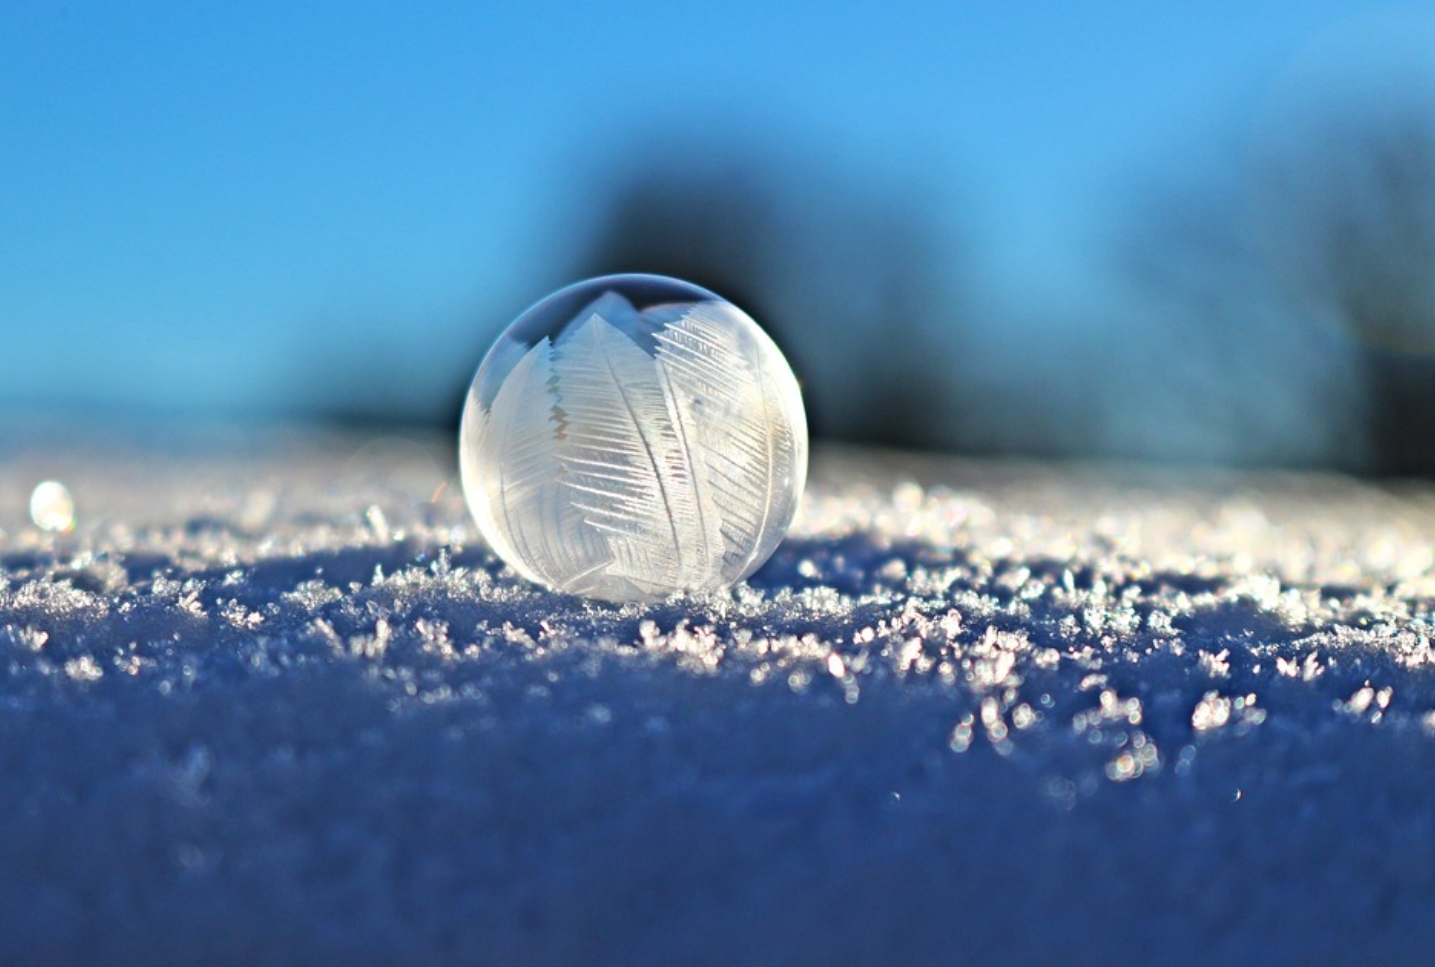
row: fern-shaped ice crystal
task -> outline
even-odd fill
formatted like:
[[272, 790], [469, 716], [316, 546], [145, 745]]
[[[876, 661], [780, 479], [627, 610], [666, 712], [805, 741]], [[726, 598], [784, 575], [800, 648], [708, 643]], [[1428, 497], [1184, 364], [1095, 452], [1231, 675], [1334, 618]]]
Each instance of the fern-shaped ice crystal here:
[[805, 419], [795, 379], [777, 348], [744, 313], [713, 295], [676, 281], [641, 275], [594, 280], [558, 293], [519, 319], [486, 359], [470, 393], [460, 436], [464, 489], [483, 534], [498, 554], [522, 575], [557, 590], [615, 601], [654, 601], [676, 592], [721, 589], [746, 577], [771, 554], [792, 519], [805, 479], [807, 448]]

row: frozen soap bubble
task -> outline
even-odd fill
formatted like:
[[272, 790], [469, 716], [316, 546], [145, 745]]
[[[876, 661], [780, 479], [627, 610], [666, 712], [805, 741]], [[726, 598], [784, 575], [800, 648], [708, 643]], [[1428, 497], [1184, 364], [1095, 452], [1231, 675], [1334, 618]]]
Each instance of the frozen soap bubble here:
[[49, 532], [66, 532], [74, 528], [75, 522], [75, 506], [69, 490], [62, 482], [51, 480], [46, 480], [37, 485], [32, 492], [30, 499], [30, 510], [31, 518], [36, 527]]
[[712, 293], [680, 280], [650, 275], [618, 275], [587, 280], [562, 289], [528, 309], [503, 333], [482, 362], [468, 395], [460, 432], [460, 464], [465, 497], [486, 541], [523, 576], [556, 590], [614, 601], [654, 602], [675, 592], [723, 589], [751, 574], [770, 556], [792, 520], [805, 483], [808, 449], [806, 419], [797, 382], [777, 346], [743, 311]]

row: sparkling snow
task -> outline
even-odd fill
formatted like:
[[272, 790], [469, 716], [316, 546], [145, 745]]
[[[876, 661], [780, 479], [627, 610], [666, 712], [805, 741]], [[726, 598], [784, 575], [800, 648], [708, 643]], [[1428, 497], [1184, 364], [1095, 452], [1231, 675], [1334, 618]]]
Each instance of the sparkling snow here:
[[[1291, 475], [1257, 476], [972, 462], [844, 450], [819, 451], [799, 520], [770, 563], [731, 594], [620, 608], [547, 593], [516, 579], [479, 542], [440, 442], [233, 434], [206, 441], [158, 434], [147, 442], [7, 440], [0, 474], [0, 963], [706, 964], [1273, 963], [1420, 958], [1435, 939], [1435, 660], [1430, 639], [1435, 583], [1435, 488]], [[74, 526], [46, 528], [29, 503], [43, 481], [63, 486]]]

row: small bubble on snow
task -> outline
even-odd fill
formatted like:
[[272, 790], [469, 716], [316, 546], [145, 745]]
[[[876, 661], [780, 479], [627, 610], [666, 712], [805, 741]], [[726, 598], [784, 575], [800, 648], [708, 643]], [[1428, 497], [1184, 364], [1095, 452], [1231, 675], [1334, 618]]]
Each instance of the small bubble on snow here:
[[50, 532], [67, 532], [75, 527], [75, 506], [70, 491], [63, 483], [53, 480], [46, 480], [35, 486], [30, 496], [29, 507], [30, 516], [35, 526], [42, 530]]

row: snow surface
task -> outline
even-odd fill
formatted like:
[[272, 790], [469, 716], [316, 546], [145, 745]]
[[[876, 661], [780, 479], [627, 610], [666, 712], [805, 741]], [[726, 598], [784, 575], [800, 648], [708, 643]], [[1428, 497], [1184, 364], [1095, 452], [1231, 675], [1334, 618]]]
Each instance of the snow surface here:
[[[476, 539], [442, 442], [285, 435], [141, 441], [9, 439], [0, 481], [0, 964], [997, 964], [1421, 962], [1435, 943], [1435, 662], [1431, 640], [1435, 490], [1310, 476], [1241, 476], [921, 459], [864, 451], [821, 450], [798, 522], [771, 562], [731, 595], [618, 608], [545, 593], [513, 577]], [[29, 494], [45, 478], [65, 482], [77, 503], [77, 530], [48, 535], [28, 524]]]

